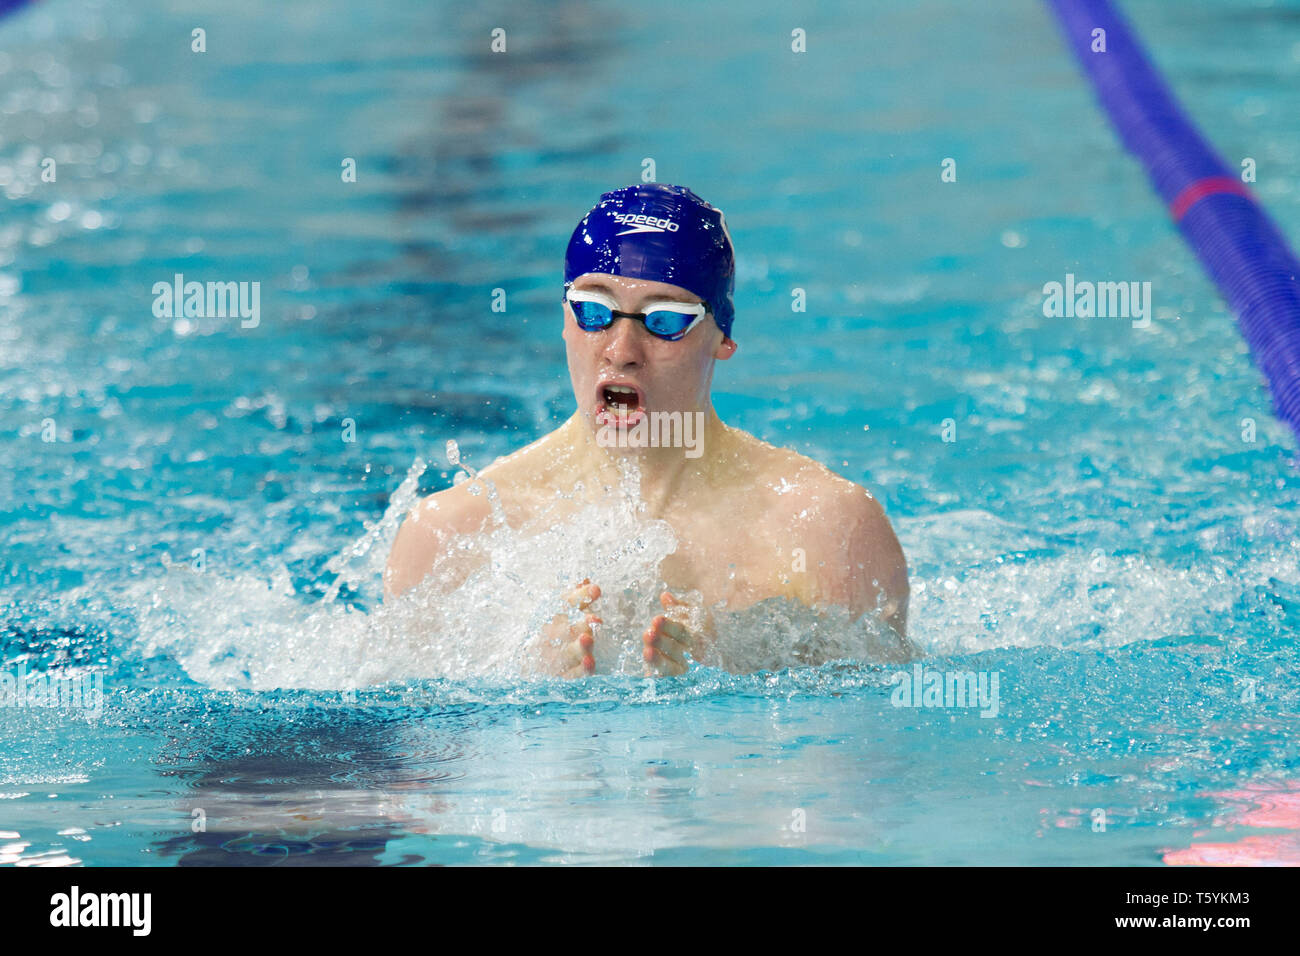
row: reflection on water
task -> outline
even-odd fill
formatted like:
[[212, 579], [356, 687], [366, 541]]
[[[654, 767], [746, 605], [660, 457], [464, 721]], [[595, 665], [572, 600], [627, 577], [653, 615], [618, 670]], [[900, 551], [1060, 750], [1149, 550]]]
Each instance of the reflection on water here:
[[[1237, 839], [1211, 840], [1212, 830], [1199, 830], [1191, 847], [1166, 852], [1163, 856], [1164, 863], [1173, 865], [1228, 866], [1300, 866], [1300, 781], [1290, 780], [1269, 784], [1252, 784], [1236, 790], [1209, 793], [1205, 795], [1222, 803], [1225, 811], [1214, 820], [1214, 830], [1222, 829], [1224, 834], [1246, 832]], [[1252, 830], [1274, 831], [1266, 833], [1251, 833]]]
[[[410, 819], [403, 806], [404, 794], [414, 795], [426, 812], [437, 812], [436, 784], [459, 777], [458, 763], [468, 756], [457, 744], [465, 735], [454, 723], [428, 739], [414, 741], [404, 727], [367, 719], [306, 711], [290, 722], [283, 711], [266, 713], [246, 734], [207, 736], [209, 728], [198, 728], [190, 739], [176, 740], [159, 759], [172, 766], [159, 775], [180, 785], [184, 798], [177, 809], [191, 819], [190, 831], [157, 842], [158, 852], [184, 866], [219, 865], [362, 865], [424, 862], [421, 856], [407, 853], [391, 860], [383, 856], [391, 842], [401, 838]], [[204, 754], [191, 762], [178, 761], [186, 749]]]

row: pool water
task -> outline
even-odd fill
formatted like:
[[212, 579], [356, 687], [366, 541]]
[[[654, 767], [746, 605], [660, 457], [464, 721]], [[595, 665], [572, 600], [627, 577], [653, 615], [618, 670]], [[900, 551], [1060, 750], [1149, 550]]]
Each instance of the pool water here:
[[[575, 3], [201, 3], [182, 13], [162, 5], [50, 0], [0, 22], [0, 456], [0, 672], [99, 681], [99, 706], [0, 706], [0, 862], [18, 865], [384, 864], [493, 862], [1134, 864], [1300, 862], [1298, 490], [1295, 438], [1279, 422], [1231, 317], [1097, 110], [1044, 5], [1024, 0], [975, 9], [930, 2], [824, 3], [800, 14], [769, 0], [729, 9]], [[725, 210], [738, 255], [736, 357], [716, 368], [715, 405], [724, 421], [819, 460], [882, 499], [909, 558], [919, 673], [996, 676], [997, 708], [897, 705], [914, 669], [870, 661], [648, 680], [617, 671], [570, 683], [432, 666], [385, 627], [378, 569], [408, 503], [453, 483], [447, 440], [476, 468], [556, 428], [573, 410], [559, 329], [562, 252], [572, 227], [603, 191], [638, 180], [649, 160], [659, 181], [685, 184]], [[1241, 0], [1191, 6], [1136, 0], [1123, 5], [1185, 104], [1231, 164], [1254, 158], [1258, 193], [1293, 242], [1300, 241], [1300, 21], [1269, 5]], [[1044, 284], [1078, 280], [1152, 282], [1152, 321], [1044, 317]], [[260, 283], [260, 320], [155, 315], [153, 285], [185, 279]], [[463, 640], [516, 634], [483, 595], [438, 609]], [[794, 634], [767, 617], [752, 622], [755, 642]], [[807, 53], [791, 53], [793, 28], [807, 31]], [[496, 27], [506, 30], [507, 53], [489, 52]]]

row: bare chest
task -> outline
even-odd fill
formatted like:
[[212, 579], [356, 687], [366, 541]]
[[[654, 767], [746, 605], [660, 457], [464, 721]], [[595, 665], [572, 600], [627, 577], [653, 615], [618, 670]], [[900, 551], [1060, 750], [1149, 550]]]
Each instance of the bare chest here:
[[795, 598], [800, 597], [799, 576], [791, 570], [798, 565], [798, 556], [783, 530], [749, 521], [738, 520], [731, 522], [697, 524], [688, 528], [673, 527], [678, 537], [678, 549], [663, 561], [661, 568], [663, 579], [671, 590], [699, 590], [706, 607], [725, 602], [729, 610], [739, 610], [770, 597], [783, 595]]

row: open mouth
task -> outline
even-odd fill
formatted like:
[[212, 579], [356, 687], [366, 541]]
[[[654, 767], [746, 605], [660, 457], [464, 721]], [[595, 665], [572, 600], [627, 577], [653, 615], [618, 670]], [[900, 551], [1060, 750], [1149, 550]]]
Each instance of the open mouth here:
[[597, 386], [597, 397], [596, 422], [600, 424], [635, 425], [645, 414], [643, 395], [638, 387], [623, 383], [606, 382]]

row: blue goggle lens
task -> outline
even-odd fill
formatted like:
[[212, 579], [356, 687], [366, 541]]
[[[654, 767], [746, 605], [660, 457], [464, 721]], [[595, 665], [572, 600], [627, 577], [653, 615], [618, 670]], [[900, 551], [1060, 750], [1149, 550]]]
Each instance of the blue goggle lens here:
[[595, 331], [609, 327], [613, 320], [612, 310], [598, 302], [579, 301], [577, 302], [570, 302], [576, 321], [581, 328], [587, 331]]
[[659, 310], [646, 315], [644, 321], [647, 329], [657, 336], [667, 339], [674, 339], [680, 337], [696, 318], [694, 314], [684, 313], [668, 310]]
[[[696, 319], [695, 314], [678, 312], [671, 310], [657, 310], [645, 315], [643, 320], [646, 327], [651, 333], [661, 338], [672, 340], [679, 339]], [[614, 319], [613, 311], [603, 303], [588, 301], [571, 301], [570, 304], [579, 327], [586, 331], [597, 331], [610, 327]]]

